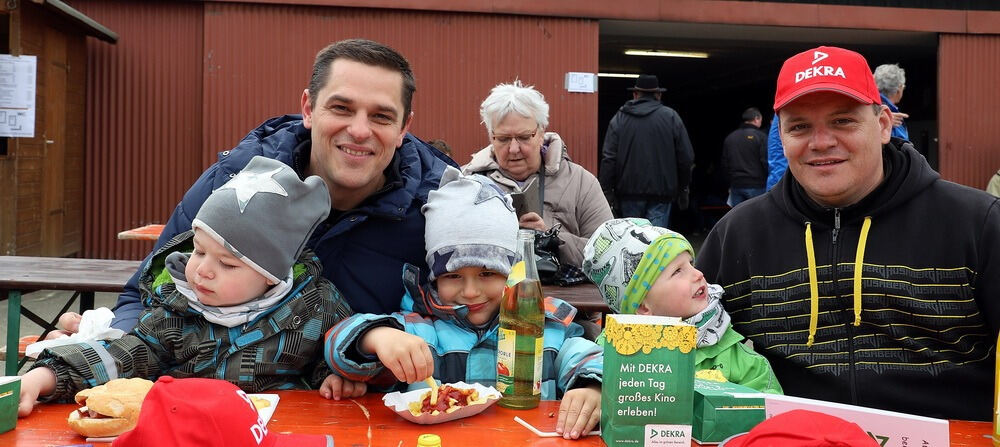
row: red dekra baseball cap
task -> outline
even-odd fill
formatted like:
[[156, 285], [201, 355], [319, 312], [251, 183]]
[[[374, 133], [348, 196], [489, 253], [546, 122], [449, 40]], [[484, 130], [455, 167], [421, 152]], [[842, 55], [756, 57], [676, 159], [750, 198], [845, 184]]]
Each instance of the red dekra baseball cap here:
[[720, 443], [718, 447], [879, 447], [879, 444], [858, 425], [840, 418], [822, 413], [806, 410], [793, 410], [788, 412], [779, 414], [765, 420], [746, 433], [729, 438]]
[[864, 57], [859, 53], [841, 48], [822, 46], [795, 55], [785, 61], [778, 76], [774, 107], [775, 112], [799, 97], [817, 91], [833, 91], [850, 97], [864, 104], [881, 104], [880, 95], [868, 64]]
[[196, 378], [178, 379], [164, 375], [159, 378], [144, 399], [136, 428], [121, 435], [112, 443], [112, 447], [184, 447], [188, 446], [211, 447], [332, 447], [335, 443], [330, 435], [300, 435], [269, 432], [248, 395], [232, 383], [223, 380]]

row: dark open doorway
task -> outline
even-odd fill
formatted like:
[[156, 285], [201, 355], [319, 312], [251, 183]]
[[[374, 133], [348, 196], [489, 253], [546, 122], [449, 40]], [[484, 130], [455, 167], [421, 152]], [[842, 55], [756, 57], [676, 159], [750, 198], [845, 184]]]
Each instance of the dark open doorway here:
[[[842, 46], [862, 53], [873, 68], [884, 63], [897, 63], [906, 70], [906, 91], [898, 107], [911, 116], [907, 122], [913, 142], [937, 168], [937, 35], [933, 33], [867, 30], [626, 21], [601, 21], [599, 70], [603, 73], [657, 74], [661, 86], [668, 89], [663, 96], [663, 103], [677, 110], [684, 121], [694, 147], [696, 160], [692, 193], [702, 204], [723, 201], [728, 188], [725, 178], [716, 169], [724, 137], [739, 125], [741, 112], [752, 105], [761, 109], [765, 118], [762, 128], [766, 132], [771, 120], [776, 77], [783, 61], [796, 53], [820, 45]], [[626, 89], [634, 85], [634, 79], [601, 77], [599, 81], [598, 140], [602, 145], [608, 121], [631, 95]], [[629, 56], [624, 54], [625, 49], [652, 49], [703, 52], [710, 54], [707, 59]], [[674, 225], [681, 231], [699, 232], [709, 229], [715, 216], [698, 216], [688, 213], [675, 213]]]

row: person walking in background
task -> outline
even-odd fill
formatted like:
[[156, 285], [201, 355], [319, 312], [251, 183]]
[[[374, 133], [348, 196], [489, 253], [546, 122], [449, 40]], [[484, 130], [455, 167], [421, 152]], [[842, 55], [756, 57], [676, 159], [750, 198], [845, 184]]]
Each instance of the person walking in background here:
[[874, 72], [873, 76], [879, 92], [882, 104], [887, 106], [891, 112], [892, 120], [892, 128], [891, 137], [899, 138], [909, 141], [908, 129], [904, 123], [904, 119], [909, 118], [908, 114], [899, 112], [897, 105], [902, 98], [906, 83], [905, 72], [898, 64], [884, 64], [877, 67]]
[[834, 47], [817, 47], [787, 59], [778, 74], [774, 109], [780, 116], [780, 130], [789, 171], [771, 191], [728, 212], [705, 238], [696, 265], [709, 282], [720, 284], [726, 292], [722, 299], [735, 329], [752, 341], [755, 349], [768, 358], [786, 394], [947, 419], [990, 420], [993, 410], [994, 365], [1000, 308], [1000, 198], [941, 179], [910, 143], [890, 136], [893, 118], [882, 103], [867, 61], [856, 52]]
[[776, 113], [772, 120], [768, 135], [767, 143], [768, 159], [768, 176], [765, 189], [770, 190], [775, 186], [784, 174], [787, 169], [788, 162], [785, 157], [782, 144], [780, 139], [779, 128], [780, 122]]
[[617, 208], [623, 217], [637, 217], [649, 219], [655, 226], [668, 228], [672, 202], [677, 198], [683, 208], [686, 201], [690, 182], [694, 155], [687, 131], [678, 113], [661, 103], [661, 94], [667, 89], [659, 87], [656, 75], [640, 75], [634, 87], [628, 89], [633, 92], [633, 99], [625, 103], [609, 123], [603, 147], [603, 156], [599, 171], [599, 179], [608, 201], [617, 204]]
[[764, 193], [768, 175], [768, 159], [767, 136], [759, 129], [762, 122], [762, 114], [755, 106], [745, 110], [742, 115], [742, 124], [724, 139], [721, 164], [730, 184], [730, 193], [727, 205], [734, 207], [744, 201]]

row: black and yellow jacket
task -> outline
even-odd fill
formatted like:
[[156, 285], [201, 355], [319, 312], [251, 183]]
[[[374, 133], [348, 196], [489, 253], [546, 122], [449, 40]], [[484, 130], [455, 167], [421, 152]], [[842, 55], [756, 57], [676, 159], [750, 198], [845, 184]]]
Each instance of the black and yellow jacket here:
[[191, 252], [191, 231], [176, 236], [155, 253], [141, 274], [140, 284], [146, 309], [140, 316], [136, 327], [120, 339], [58, 346], [43, 351], [34, 367], [50, 367], [57, 375], [57, 386], [54, 393], [43, 397], [44, 401], [71, 400], [79, 390], [96, 386], [115, 378], [141, 377], [155, 381], [160, 376], [216, 378], [226, 380], [251, 393], [275, 389], [316, 388], [330, 372], [323, 359], [324, 333], [351, 313], [350, 307], [332, 283], [321, 275], [321, 267], [315, 255], [306, 249], [293, 267], [293, 286], [284, 299], [249, 323], [231, 328], [212, 323], [188, 306], [187, 298], [177, 291], [169, 274], [164, 273], [164, 259], [174, 251]]
[[991, 420], [996, 343], [1000, 318], [1000, 200], [986, 193], [942, 180], [910, 144], [894, 139], [882, 148], [886, 180], [861, 202], [841, 209], [823, 208], [811, 200], [791, 175], [785, 175], [772, 191], [728, 212], [708, 236], [696, 262], [708, 280], [725, 287], [724, 307], [730, 312], [735, 329], [753, 341], [753, 346], [769, 360], [786, 394], [942, 418]]

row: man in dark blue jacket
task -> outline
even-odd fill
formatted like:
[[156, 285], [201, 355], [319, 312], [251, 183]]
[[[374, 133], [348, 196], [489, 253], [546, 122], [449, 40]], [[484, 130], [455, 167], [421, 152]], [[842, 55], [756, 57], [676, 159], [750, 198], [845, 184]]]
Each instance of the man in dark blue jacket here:
[[[307, 244], [321, 260], [324, 275], [336, 285], [355, 312], [382, 313], [398, 312], [403, 289], [401, 274], [404, 263], [415, 265], [425, 272], [424, 219], [420, 211], [430, 190], [436, 189], [446, 164], [455, 162], [406, 132], [412, 122], [411, 99], [416, 86], [407, 60], [393, 49], [372, 41], [347, 39], [327, 46], [316, 57], [311, 80], [301, 97], [302, 115], [288, 115], [270, 119], [248, 134], [235, 148], [221, 152], [218, 160], [202, 174], [175, 208], [152, 252], [156, 251], [175, 236], [191, 229], [192, 219], [211, 192], [233, 177], [256, 155], [276, 159], [294, 168], [301, 178], [315, 174], [324, 179], [331, 194], [330, 217], [320, 224]], [[144, 307], [137, 284], [139, 271], [128, 282], [116, 305], [113, 327], [130, 331]], [[65, 316], [60, 322], [73, 321]], [[76, 330], [70, 323], [66, 330]]]

